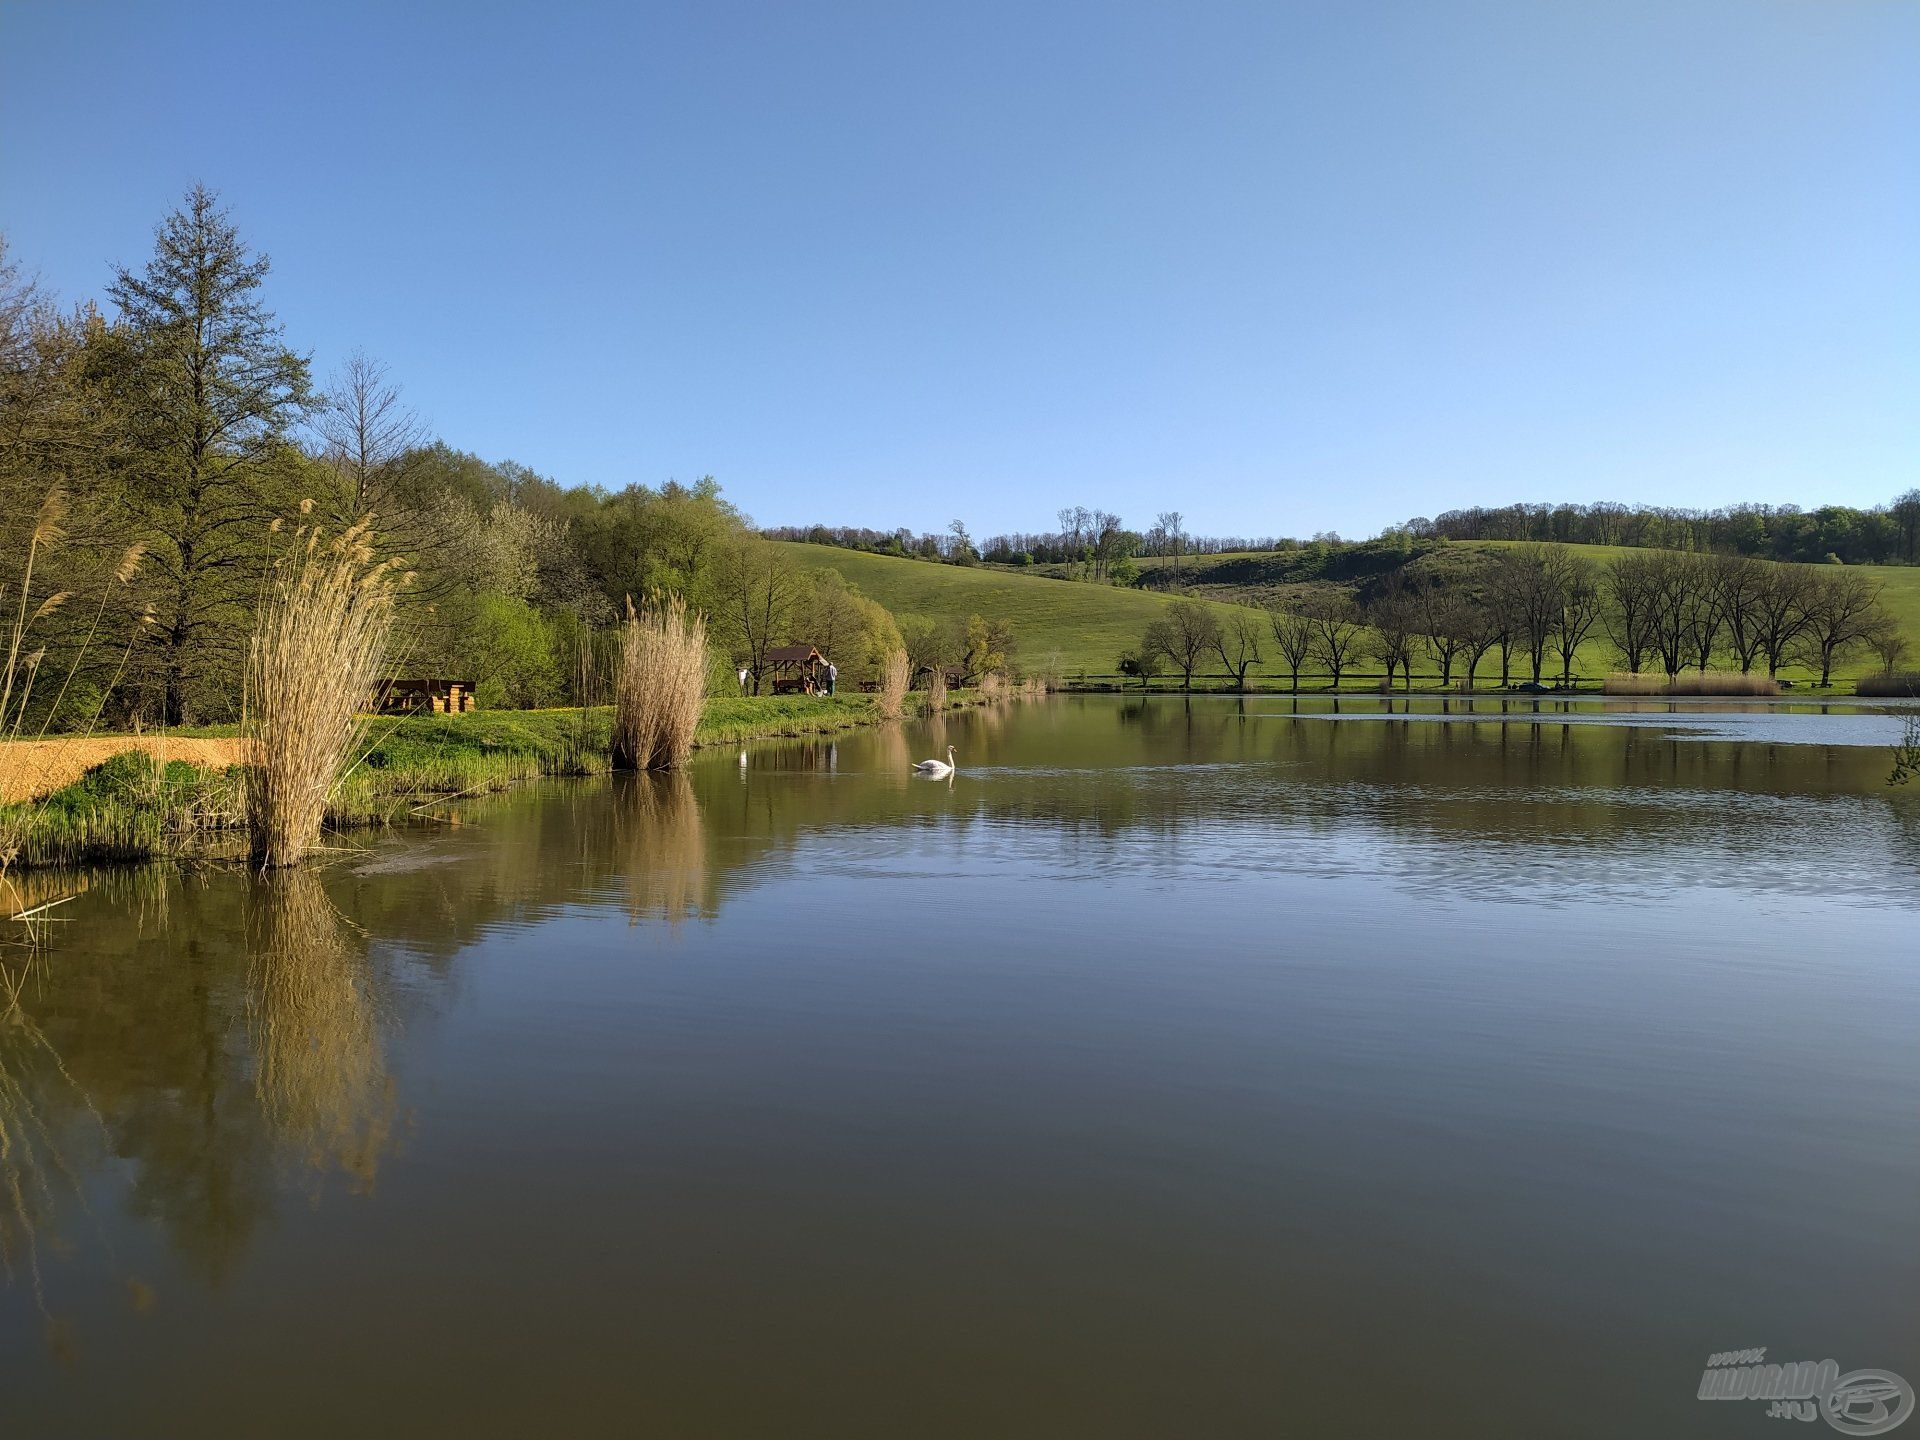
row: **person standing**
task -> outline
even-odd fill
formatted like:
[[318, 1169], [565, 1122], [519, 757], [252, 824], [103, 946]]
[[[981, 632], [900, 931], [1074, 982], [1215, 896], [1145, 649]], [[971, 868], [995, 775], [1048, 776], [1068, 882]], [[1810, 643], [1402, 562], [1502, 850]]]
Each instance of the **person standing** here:
[[827, 685], [827, 695], [834, 696], [837, 679], [837, 667], [830, 661], [826, 667]]
[[749, 667], [741, 667], [738, 672], [738, 681], [740, 690], [743, 695], [747, 692], [750, 673]]

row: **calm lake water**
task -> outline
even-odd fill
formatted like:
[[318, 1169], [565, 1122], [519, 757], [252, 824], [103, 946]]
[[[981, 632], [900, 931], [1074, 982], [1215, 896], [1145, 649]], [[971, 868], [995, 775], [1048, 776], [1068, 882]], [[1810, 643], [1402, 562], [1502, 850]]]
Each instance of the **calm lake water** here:
[[[11, 1436], [653, 1435], [679, 1437], [1735, 1436], [1772, 1434], [1763, 1403], [1696, 1400], [1707, 1354], [1737, 1348], [1920, 1375], [1920, 796], [1886, 789], [1891, 718], [1741, 710], [1379, 703], [1057, 699], [886, 732], [701, 755], [683, 776], [545, 784], [445, 811], [455, 823], [367, 840], [322, 870], [261, 881], [225, 867], [101, 876], [71, 905], [0, 1029], [0, 1229], [12, 1278], [0, 1291], [0, 1434]], [[909, 779], [909, 763], [954, 743], [962, 769], [951, 785]]]

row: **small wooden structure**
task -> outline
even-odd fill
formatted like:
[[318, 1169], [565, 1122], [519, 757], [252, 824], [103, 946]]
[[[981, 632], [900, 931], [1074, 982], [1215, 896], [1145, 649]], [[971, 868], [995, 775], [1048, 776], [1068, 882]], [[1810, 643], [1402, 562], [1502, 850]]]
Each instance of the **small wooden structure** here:
[[770, 648], [765, 657], [765, 668], [770, 677], [773, 694], [801, 693], [810, 694], [825, 692], [827, 658], [809, 643]]
[[391, 678], [380, 682], [374, 693], [372, 709], [381, 714], [446, 713], [465, 713], [475, 709], [474, 683], [471, 679], [427, 678]]
[[937, 668], [948, 689], [963, 688], [966, 677], [965, 667], [952, 665], [939, 667], [924, 665], [916, 674], [916, 682], [924, 676], [930, 686], [932, 676]]

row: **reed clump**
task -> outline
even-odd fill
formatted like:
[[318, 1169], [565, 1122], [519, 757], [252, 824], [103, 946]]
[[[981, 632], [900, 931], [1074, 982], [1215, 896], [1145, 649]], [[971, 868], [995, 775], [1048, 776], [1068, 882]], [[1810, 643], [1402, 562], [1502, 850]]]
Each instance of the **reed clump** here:
[[1625, 672], [1610, 674], [1604, 682], [1603, 691], [1606, 695], [1644, 696], [1771, 696], [1780, 694], [1779, 682], [1767, 676], [1735, 672], [1705, 671], [1685, 673], [1671, 677], [1659, 673]]
[[897, 720], [902, 717], [910, 681], [910, 669], [909, 658], [904, 650], [896, 649], [888, 653], [882, 665], [875, 704], [877, 713], [884, 719]]
[[637, 613], [629, 599], [615, 679], [615, 713], [611, 743], [612, 763], [617, 770], [654, 770], [681, 765], [690, 754], [705, 701], [705, 683], [709, 660], [705, 618], [689, 611], [683, 599], [675, 596]]
[[1905, 672], [1887, 672], [1864, 677], [1856, 684], [1856, 695], [1873, 697], [1920, 697], [1920, 672], [1909, 671]]
[[243, 730], [254, 745], [246, 796], [252, 858], [265, 869], [298, 864], [317, 843], [332, 793], [348, 771], [364, 736], [360, 715], [386, 663], [396, 594], [408, 579], [397, 559], [374, 560], [369, 539], [370, 521], [364, 519], [329, 539], [318, 526], [299, 526], [293, 544], [271, 571], [250, 646], [245, 671]]
[[927, 706], [928, 712], [938, 712], [945, 708], [947, 701], [947, 686], [944, 671], [936, 666], [930, 673]]

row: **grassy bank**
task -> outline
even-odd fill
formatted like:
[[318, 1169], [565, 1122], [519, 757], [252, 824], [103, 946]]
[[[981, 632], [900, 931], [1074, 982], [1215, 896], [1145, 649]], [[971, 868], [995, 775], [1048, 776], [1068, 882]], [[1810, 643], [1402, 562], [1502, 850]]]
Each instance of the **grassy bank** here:
[[[327, 825], [339, 829], [392, 824], [430, 816], [439, 801], [500, 790], [540, 776], [588, 775], [607, 771], [612, 711], [600, 710], [496, 711], [375, 721], [365, 757], [338, 788], [328, 808]], [[144, 752], [130, 750], [112, 758], [34, 804], [0, 807], [0, 828], [14, 836], [20, 867], [132, 862], [179, 854], [219, 855], [240, 845], [245, 813], [241, 768], [215, 769], [178, 761], [161, 764]], [[696, 746], [737, 745], [759, 739], [839, 733], [875, 724], [879, 718], [872, 695], [725, 697], [708, 701], [696, 733]], [[976, 694], [949, 693], [949, 707], [979, 703]], [[918, 694], [907, 697], [910, 717], [926, 699]]]

